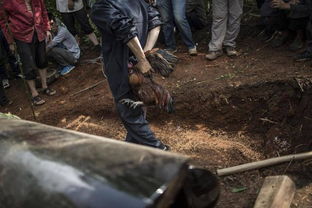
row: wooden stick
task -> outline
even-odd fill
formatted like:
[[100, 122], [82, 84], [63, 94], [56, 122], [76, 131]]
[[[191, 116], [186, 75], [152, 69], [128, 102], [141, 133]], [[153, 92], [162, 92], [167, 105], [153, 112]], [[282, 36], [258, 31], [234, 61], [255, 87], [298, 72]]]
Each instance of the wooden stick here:
[[89, 87], [83, 89], [79, 91], [74, 93], [71, 95], [69, 96], [74, 96], [81, 93], [94, 88], [104, 82], [106, 80], [103, 80]]
[[232, 167], [228, 168], [222, 169], [217, 170], [217, 172], [218, 176], [222, 176], [229, 175], [242, 172], [249, 170], [257, 169], [270, 166], [276, 165], [282, 163], [291, 161], [307, 159], [312, 158], [312, 151], [310, 152], [298, 154], [294, 154], [280, 157], [268, 159], [266, 160], [249, 163]]

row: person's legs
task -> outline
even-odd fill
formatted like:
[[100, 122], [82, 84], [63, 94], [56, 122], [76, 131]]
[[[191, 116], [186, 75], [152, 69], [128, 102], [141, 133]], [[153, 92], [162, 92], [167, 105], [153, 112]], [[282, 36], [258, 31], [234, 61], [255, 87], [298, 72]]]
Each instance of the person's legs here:
[[[10, 103], [10, 102], [6, 96], [5, 93], [3, 86], [0, 84], [0, 106], [4, 106]], [[0, 77], [0, 83], [2, 83], [2, 79]]]
[[0, 44], [2, 44], [4, 52], [6, 53], [8, 62], [9, 63], [14, 76], [18, 76], [16, 75], [20, 74], [20, 70], [16, 59], [15, 55], [10, 51], [9, 46], [6, 39], [5, 38], [2, 32], [0, 30]]
[[229, 7], [228, 8], [229, 13], [228, 14], [227, 28], [226, 33], [223, 44], [224, 46], [236, 48], [236, 39], [239, 33], [240, 29], [241, 15], [242, 17], [243, 11], [243, 0], [229, 0], [228, 3]]
[[75, 37], [76, 37], [77, 33], [75, 27], [75, 18], [73, 13], [61, 13], [62, 18], [63, 22], [71, 34]]
[[158, 0], [157, 3], [160, 14], [164, 24], [162, 27], [162, 31], [166, 48], [169, 49], [175, 50], [176, 48], [176, 44], [174, 34], [174, 21], [172, 11], [173, 11], [172, 4], [171, 0]]
[[127, 105], [116, 102], [117, 108], [117, 110], [122, 121], [127, 131], [126, 141], [132, 143], [144, 145], [161, 149], [165, 149], [165, 145], [162, 142], [158, 140], [150, 129], [148, 123], [144, 117], [144, 113], [142, 109], [143, 108], [137, 107], [136, 109], [132, 109], [128, 106]]
[[186, 0], [171, 0], [172, 2], [173, 13], [175, 22], [178, 29], [181, 34], [182, 39], [185, 44], [188, 48], [188, 49], [192, 49], [196, 47], [193, 41], [191, 29], [186, 17], [186, 12], [185, 8], [186, 4]]
[[51, 50], [47, 53], [47, 57], [52, 60], [55, 61], [58, 65], [63, 66], [74, 65], [77, 61], [74, 57], [72, 53], [67, 50], [63, 48], [53, 47], [55, 48], [49, 49]]
[[228, 16], [228, 1], [230, 0], [213, 0], [212, 3], [213, 17], [213, 21], [211, 31], [212, 35], [211, 40], [209, 44], [209, 51], [219, 51], [222, 49], [222, 45], [224, 40], [227, 28]]
[[74, 12], [73, 13], [74, 17], [80, 25], [81, 30], [87, 35], [90, 40], [95, 46], [99, 45], [99, 42], [89, 21], [89, 19], [86, 12], [84, 8], [78, 11]]
[[35, 49], [34, 42], [30, 43], [27, 43], [17, 40], [16, 41], [18, 52], [20, 56], [22, 64], [22, 72], [26, 80], [30, 90], [32, 97], [35, 97], [39, 95], [38, 91], [36, 90], [35, 83], [36, 76], [35, 69], [37, 69], [35, 62]]

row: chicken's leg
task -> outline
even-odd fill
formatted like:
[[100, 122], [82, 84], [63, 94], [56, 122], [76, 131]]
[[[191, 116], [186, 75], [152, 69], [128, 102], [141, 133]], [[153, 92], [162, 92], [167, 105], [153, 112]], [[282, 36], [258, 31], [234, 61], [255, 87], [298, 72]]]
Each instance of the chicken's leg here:
[[142, 106], [145, 104], [141, 101], [134, 101], [130, 99], [123, 99], [119, 101], [119, 103], [128, 105], [129, 107], [134, 109], [138, 107], [138, 106]]

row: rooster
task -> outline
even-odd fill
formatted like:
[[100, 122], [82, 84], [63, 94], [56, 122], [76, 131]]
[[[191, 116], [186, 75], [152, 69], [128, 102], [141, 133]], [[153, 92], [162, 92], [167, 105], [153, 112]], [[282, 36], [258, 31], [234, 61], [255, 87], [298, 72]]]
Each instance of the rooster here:
[[121, 99], [120, 103], [129, 105], [131, 108], [135, 108], [139, 106], [157, 106], [161, 109], [165, 110], [166, 112], [171, 113], [174, 111], [173, 103], [173, 99], [170, 94], [169, 91], [154, 81], [153, 80], [151, 75], [143, 75], [137, 68], [133, 67], [134, 68], [129, 69], [129, 83], [134, 94], [139, 101], [134, 101], [130, 99]]

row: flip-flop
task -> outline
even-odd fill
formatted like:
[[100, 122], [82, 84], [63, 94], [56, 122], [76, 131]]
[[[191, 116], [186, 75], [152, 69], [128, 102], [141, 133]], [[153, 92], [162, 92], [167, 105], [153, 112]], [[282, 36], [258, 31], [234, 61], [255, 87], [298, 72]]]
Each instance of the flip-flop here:
[[53, 89], [49, 88], [45, 88], [44, 90], [43, 88], [43, 93], [49, 96], [55, 95], [56, 93], [57, 92]]

